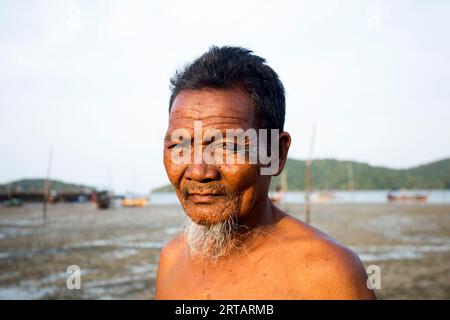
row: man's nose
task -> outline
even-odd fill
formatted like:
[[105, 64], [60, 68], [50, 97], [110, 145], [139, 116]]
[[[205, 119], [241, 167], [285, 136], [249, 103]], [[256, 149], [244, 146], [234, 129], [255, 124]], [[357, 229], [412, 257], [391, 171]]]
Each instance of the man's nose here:
[[189, 180], [193, 180], [199, 182], [206, 182], [216, 180], [218, 180], [220, 176], [219, 171], [215, 167], [202, 163], [204, 164], [190, 164], [185, 173], [185, 178]]

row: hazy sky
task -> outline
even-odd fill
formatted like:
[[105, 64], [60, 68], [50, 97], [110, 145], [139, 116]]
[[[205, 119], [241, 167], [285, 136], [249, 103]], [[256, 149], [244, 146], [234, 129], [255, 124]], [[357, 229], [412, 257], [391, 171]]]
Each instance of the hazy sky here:
[[247, 47], [265, 58], [281, 77], [287, 92], [286, 130], [293, 136], [290, 157], [303, 158], [307, 156], [312, 124], [317, 122], [317, 136], [314, 156], [363, 161], [372, 164], [399, 168], [412, 166], [450, 156], [450, 42], [447, 37], [450, 26], [450, 1], [263, 1], [91, 1], [2, 1], [0, 5], [0, 183], [20, 178], [45, 176], [49, 150], [53, 146], [52, 178], [124, 190], [148, 191], [167, 182], [162, 161], [162, 141], [168, 118], [169, 79], [175, 70], [199, 55], [212, 45], [238, 45]]

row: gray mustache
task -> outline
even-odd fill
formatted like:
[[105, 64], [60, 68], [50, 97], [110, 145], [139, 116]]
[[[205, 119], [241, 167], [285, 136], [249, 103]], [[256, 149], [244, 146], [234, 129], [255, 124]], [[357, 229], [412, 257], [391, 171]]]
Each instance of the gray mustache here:
[[189, 194], [195, 193], [208, 194], [222, 194], [226, 196], [231, 196], [235, 194], [236, 193], [226, 187], [222, 184], [214, 183], [190, 183], [183, 185], [181, 188], [181, 192], [184, 198], [188, 198]]

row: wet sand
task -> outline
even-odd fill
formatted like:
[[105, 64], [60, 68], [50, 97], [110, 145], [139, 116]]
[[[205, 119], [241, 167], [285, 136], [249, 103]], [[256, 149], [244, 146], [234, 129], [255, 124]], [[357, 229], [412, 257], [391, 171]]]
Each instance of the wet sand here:
[[[154, 285], [159, 251], [166, 241], [179, 231], [184, 217], [181, 207], [173, 205], [153, 205], [143, 208], [122, 208], [100, 211], [90, 204], [57, 204], [49, 208], [47, 221], [42, 221], [42, 206], [38, 204], [27, 204], [21, 208], [0, 208], [0, 299], [152, 299], [154, 295]], [[318, 204], [313, 206], [312, 224], [354, 250], [359, 254], [365, 266], [378, 265], [381, 271], [381, 289], [376, 291], [380, 299], [450, 299], [450, 205], [404, 204]], [[67, 268], [72, 264], [81, 268], [81, 290], [70, 290], [66, 288]], [[303, 205], [286, 205], [285, 210], [302, 220]]]

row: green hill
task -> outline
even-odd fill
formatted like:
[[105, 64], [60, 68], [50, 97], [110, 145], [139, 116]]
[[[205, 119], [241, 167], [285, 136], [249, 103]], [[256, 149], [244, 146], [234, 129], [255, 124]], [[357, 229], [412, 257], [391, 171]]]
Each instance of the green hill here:
[[172, 185], [170, 184], [168, 184], [163, 186], [152, 190], [152, 192], [174, 192], [174, 189]]
[[[12, 192], [19, 192], [42, 193], [43, 191], [45, 179], [23, 179], [6, 184], [0, 185], [0, 193], [7, 193], [9, 189]], [[54, 190], [58, 192], [77, 192], [85, 190], [95, 190], [95, 188], [89, 186], [69, 183], [64, 182], [56, 180], [49, 180], [49, 190]]]
[[[369, 165], [369, 164], [351, 161], [341, 161], [333, 159], [326, 159], [314, 160], [312, 163], [312, 172], [313, 188], [320, 190], [349, 190], [349, 176], [353, 176], [353, 189], [360, 190], [393, 189], [450, 189], [450, 158], [407, 169], [394, 169]], [[305, 161], [293, 159], [288, 159], [284, 172], [289, 190], [305, 190]], [[155, 192], [169, 192], [174, 190], [169, 184], [152, 191]], [[280, 183], [281, 176], [272, 178], [271, 189], [274, 189], [276, 185]]]
[[[340, 161], [332, 159], [325, 159], [312, 161], [312, 172], [313, 188], [321, 190], [326, 189], [341, 190], [345, 190], [349, 189], [349, 177], [353, 175], [353, 188], [360, 190], [389, 189], [398, 189], [402, 188], [411, 189], [450, 189], [450, 159], [447, 159], [407, 169], [395, 169], [373, 166], [363, 163], [348, 161]], [[289, 190], [304, 190], [305, 186], [305, 161], [289, 159], [285, 168], [286, 172], [286, 179]], [[272, 187], [280, 183], [280, 177], [275, 177], [272, 181]]]

